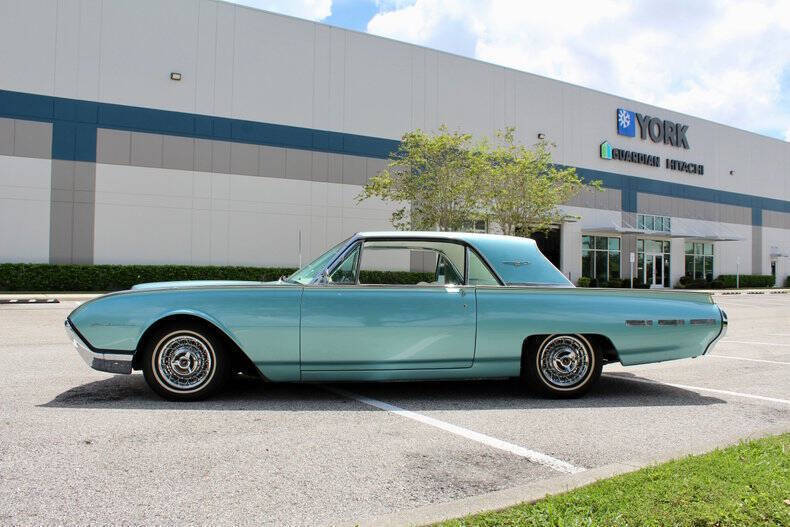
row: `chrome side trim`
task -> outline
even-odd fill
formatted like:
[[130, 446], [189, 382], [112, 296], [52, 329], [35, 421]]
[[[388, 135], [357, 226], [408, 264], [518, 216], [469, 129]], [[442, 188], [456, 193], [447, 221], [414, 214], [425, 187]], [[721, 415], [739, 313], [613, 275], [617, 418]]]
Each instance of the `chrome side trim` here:
[[78, 353], [88, 366], [99, 371], [121, 374], [130, 374], [132, 371], [132, 354], [120, 354], [114, 353], [93, 351], [76, 332], [67, 319], [64, 323], [67, 335], [71, 341]]
[[721, 316], [721, 328], [719, 333], [708, 345], [703, 353], [703, 355], [707, 354], [714, 346], [717, 342], [724, 338], [727, 332], [728, 324], [728, 319], [727, 315], [725, 311], [719, 307], [719, 309]]
[[714, 319], [692, 319], [689, 321], [690, 325], [714, 325], [718, 322]]
[[661, 319], [663, 320], [658, 320], [658, 325], [661, 326], [681, 326], [685, 324], [685, 321], [681, 319]]
[[626, 320], [625, 322], [626, 326], [651, 326], [653, 325], [653, 321], [651, 320]]

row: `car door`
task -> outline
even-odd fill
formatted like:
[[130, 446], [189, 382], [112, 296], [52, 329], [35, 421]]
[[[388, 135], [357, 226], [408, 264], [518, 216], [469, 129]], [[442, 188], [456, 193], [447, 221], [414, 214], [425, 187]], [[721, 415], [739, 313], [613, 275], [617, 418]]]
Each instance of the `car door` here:
[[474, 288], [464, 285], [465, 250], [462, 245], [449, 242], [366, 240], [349, 249], [339, 265], [332, 270], [325, 283], [305, 287], [302, 299], [301, 318], [301, 367], [304, 378], [310, 378], [309, 372], [329, 371], [412, 370], [459, 368], [470, 367], [474, 358], [475, 342], [476, 306]]

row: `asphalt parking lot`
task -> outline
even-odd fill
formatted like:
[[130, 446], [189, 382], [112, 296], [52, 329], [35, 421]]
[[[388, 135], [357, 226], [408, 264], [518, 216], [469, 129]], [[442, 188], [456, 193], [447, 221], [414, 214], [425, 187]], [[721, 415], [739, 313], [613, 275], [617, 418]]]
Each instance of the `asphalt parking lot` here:
[[82, 523], [341, 524], [368, 521], [424, 506], [538, 483], [565, 473], [588, 471], [614, 463], [641, 462], [681, 451], [697, 451], [773, 429], [790, 429], [790, 294], [716, 296], [730, 316], [729, 333], [710, 356], [639, 367], [606, 366], [601, 382], [584, 398], [562, 402], [526, 394], [509, 381], [322, 385], [273, 385], [247, 379], [222, 396], [202, 403], [180, 404], [163, 401], [148, 390], [141, 375], [115, 376], [90, 370], [77, 355], [62, 331], [62, 321], [76, 303], [41, 305], [0, 305], [0, 466], [0, 524]]

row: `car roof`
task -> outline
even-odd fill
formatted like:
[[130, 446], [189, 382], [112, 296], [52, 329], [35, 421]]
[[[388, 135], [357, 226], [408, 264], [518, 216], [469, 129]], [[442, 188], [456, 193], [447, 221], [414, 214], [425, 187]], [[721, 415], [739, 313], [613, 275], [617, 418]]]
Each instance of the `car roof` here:
[[498, 239], [505, 240], [517, 240], [534, 244], [534, 240], [527, 238], [495, 234], [474, 233], [464, 232], [432, 231], [366, 231], [358, 232], [355, 236], [366, 238], [428, 238], [437, 239], [460, 240], [472, 243], [478, 240], [482, 240], [493, 241]]

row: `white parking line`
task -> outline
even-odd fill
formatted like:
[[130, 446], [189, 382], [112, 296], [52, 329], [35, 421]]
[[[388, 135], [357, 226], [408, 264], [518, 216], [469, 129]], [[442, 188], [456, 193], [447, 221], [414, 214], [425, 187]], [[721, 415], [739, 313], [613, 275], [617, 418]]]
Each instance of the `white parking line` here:
[[790, 344], [772, 343], [753, 341], [743, 341], [737, 340], [723, 339], [719, 342], [728, 343], [753, 344], [762, 345], [787, 347], [790, 347]]
[[623, 380], [647, 384], [662, 386], [668, 386], [683, 389], [714, 393], [752, 399], [767, 401], [777, 403], [790, 405], [790, 400], [769, 397], [730, 391], [672, 383], [668, 383], [644, 379], [639, 379], [612, 374], [606, 374], [606, 376]]
[[790, 362], [776, 361], [763, 359], [759, 359], [740, 357], [731, 356], [715, 354], [708, 354], [709, 357], [748, 361], [766, 363], [777, 364], [790, 365]]
[[398, 407], [388, 403], [332, 387], [325, 387], [325, 389], [342, 396], [353, 399], [373, 407], [405, 417], [440, 429], [480, 443], [495, 448], [523, 457], [533, 462], [553, 469], [560, 472], [573, 474], [584, 471], [584, 468], [578, 467], [561, 460], [539, 452], [531, 450], [464, 428], [430, 417]]

